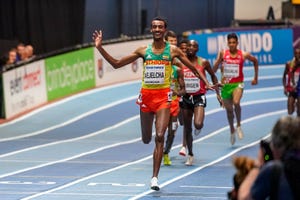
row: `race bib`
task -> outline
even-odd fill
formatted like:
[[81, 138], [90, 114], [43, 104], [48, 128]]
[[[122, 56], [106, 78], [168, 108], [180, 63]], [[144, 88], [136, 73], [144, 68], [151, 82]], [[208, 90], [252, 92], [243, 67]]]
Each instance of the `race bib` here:
[[149, 84], [163, 84], [165, 80], [165, 65], [148, 65], [146, 66], [145, 66], [144, 83]]
[[187, 93], [195, 93], [199, 91], [200, 89], [200, 82], [198, 78], [196, 77], [191, 77], [189, 78], [184, 78], [185, 84], [185, 88]]
[[231, 78], [238, 77], [239, 75], [239, 65], [237, 64], [231, 64], [225, 63], [224, 66], [223, 76], [226, 78]]
[[299, 80], [299, 74], [300, 76], [299, 72], [295, 72], [294, 75], [294, 79], [296, 86]]

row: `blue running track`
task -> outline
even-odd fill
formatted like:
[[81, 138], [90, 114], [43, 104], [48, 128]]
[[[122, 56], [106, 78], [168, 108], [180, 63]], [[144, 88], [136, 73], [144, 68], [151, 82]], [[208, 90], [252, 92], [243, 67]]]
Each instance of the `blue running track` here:
[[234, 169], [231, 162], [232, 156], [239, 155], [246, 155], [256, 158], [259, 140], [268, 136], [276, 120], [281, 116], [286, 114], [286, 98], [283, 93], [281, 82], [284, 65], [275, 66], [261, 66], [259, 73], [259, 83], [256, 87], [250, 84], [253, 77], [253, 68], [245, 68], [245, 89], [242, 101], [242, 126], [245, 136], [242, 140], [237, 140], [235, 145], [231, 146], [229, 138], [229, 129], [225, 112], [219, 105], [213, 92], [207, 94], [208, 105], [206, 109], [205, 125], [200, 135], [194, 138], [194, 146], [195, 162], [193, 166], [185, 166], [186, 159], [178, 154], [182, 140], [182, 126], [178, 129], [170, 155], [172, 160], [172, 166], [162, 165], [159, 176], [160, 191], [152, 191], [149, 186], [152, 173], [152, 154], [154, 146], [154, 136], [151, 143], [147, 145], [142, 143], [140, 136], [139, 108], [135, 103], [141, 83], [138, 81], [91, 90], [48, 105], [12, 121], [0, 125], [0, 200], [7, 200], [103, 200], [143, 199], [141, 200], [160, 199], [164, 200], [173, 199], [212, 199], [218, 200], [227, 199], [227, 193], [233, 185], [232, 180]]

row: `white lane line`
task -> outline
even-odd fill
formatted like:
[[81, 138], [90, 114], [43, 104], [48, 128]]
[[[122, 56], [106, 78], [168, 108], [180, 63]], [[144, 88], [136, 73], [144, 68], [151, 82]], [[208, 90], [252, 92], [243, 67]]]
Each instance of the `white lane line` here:
[[[0, 128], [6, 126], [10, 125], [28, 118], [45, 110], [58, 106], [62, 104], [84, 96], [88, 96], [88, 95], [107, 90], [115, 88], [123, 87], [127, 85], [136, 84], [142, 82], [140, 81], [132, 81], [130, 82], [129, 82], [102, 87], [101, 88], [97, 88], [87, 91], [85, 91], [81, 93], [75, 94], [70, 97], [67, 97], [63, 99], [53, 103], [51, 103], [32, 111], [31, 112], [20, 117], [5, 123], [1, 124], [0, 123]], [[282, 76], [278, 75], [274, 75], [270, 76], [259, 76], [259, 80], [269, 79], [273, 79], [282, 78]], [[260, 69], [273, 69], [282, 68], [282, 66], [278, 66], [274, 65], [275, 66], [261, 66]], [[250, 77], [245, 77], [245, 81], [250, 81], [253, 79]], [[245, 68], [245, 71], [250, 70], [250, 69]]]
[[41, 134], [45, 132], [49, 131], [65, 126], [81, 119], [88, 116], [105, 109], [110, 108], [112, 107], [131, 100], [136, 99], [136, 96], [132, 96], [118, 101], [116, 101], [114, 102], [90, 111], [82, 114], [76, 117], [72, 118], [71, 119], [60, 124], [54, 125], [56, 126], [51, 126], [47, 128], [37, 131], [30, 133], [24, 134], [17, 136], [6, 138], [4, 138], [0, 139], [0, 142], [8, 141], [25, 138], [25, 137], [29, 137]]
[[[27, 200], [31, 199], [47, 194], [63, 189], [67, 188], [76, 184], [87, 180], [95, 177], [115, 171], [119, 169], [139, 163], [149, 159], [152, 159], [152, 155], [150, 155], [139, 160], [121, 165], [117, 167], [108, 170], [93, 174], [77, 180], [58, 187], [38, 193], [35, 194], [21, 199], [22, 200]], [[259, 142], [261, 138], [260, 139], [254, 142], [236, 149], [229, 153], [209, 163], [194, 169], [186, 173], [161, 184], [160, 186], [163, 187], [176, 181], [187, 176], [196, 172], [204, 168], [212, 165], [218, 162], [223, 160], [228, 157], [236, 153], [241, 150], [254, 145], [258, 143]], [[276, 111], [256, 116], [242, 121], [243, 124], [249, 122], [263, 118], [275, 115], [279, 115], [284, 113], [287, 111], [285, 110], [278, 110], [280, 111]], [[199, 142], [211, 137], [221, 132], [225, 129], [223, 128], [220, 129], [199, 139], [193, 142]], [[148, 194], [153, 192], [153, 190], [149, 190], [145, 192], [144, 192], [133, 197], [129, 200], [134, 200], [142, 197]], [[180, 148], [182, 144], [178, 144], [180, 145], [175, 146], [176, 148]], [[175, 149], [174, 147], [171, 149]]]
[[[136, 115], [112, 126], [108, 127], [104, 129], [98, 130], [100, 131], [93, 132], [89, 134], [78, 137], [73, 138], [64, 140], [60, 140], [55, 142], [48, 143], [40, 145], [33, 146], [28, 148], [21, 149], [17, 151], [10, 152], [5, 154], [1, 154], [0, 157], [1, 158], [2, 158], [20, 153], [26, 152], [31, 150], [35, 150], [38, 149], [55, 145], [65, 143], [72, 142], [80, 140], [85, 139], [96, 136], [107, 131], [108, 131], [112, 130], [137, 119], [139, 118], [139, 115]], [[139, 139], [137, 138], [133, 139], [135, 140]]]
[[122, 87], [133, 84], [136, 84], [141, 81], [133, 81], [129, 82], [107, 86], [99, 88], [96, 88], [91, 90], [85, 91], [81, 93], [75, 94], [69, 97], [67, 97], [61, 100], [51, 103], [48, 104], [42, 107], [38, 108], [27, 114], [23, 115], [20, 117], [5, 123], [1, 124], [0, 123], [0, 128], [5, 126], [10, 125], [28, 118], [45, 110], [50, 109], [52, 108], [68, 102], [78, 98], [90, 95], [95, 93], [100, 92], [111, 89], [116, 88]]
[[[264, 80], [277, 79], [282, 79], [282, 75], [267, 75], [265, 76], [259, 76], [258, 83], [259, 85], [260, 80]], [[252, 81], [253, 79], [253, 77], [248, 77], [244, 78], [244, 81]]]
[[[74, 159], [101, 151], [118, 146], [132, 143], [136, 142], [142, 139], [138, 138], [134, 138], [134, 139], [122, 142], [116, 143], [109, 145], [104, 146], [100, 148], [94, 149], [93, 150], [78, 154], [77, 154], [73, 156], [51, 162], [49, 162], [34, 166], [35, 167], [30, 167], [19, 170], [12, 172], [0, 175], [0, 178], [2, 178], [20, 173], [31, 170], [47, 166], [59, 163], [68, 161]], [[131, 118], [113, 126], [109, 128], [103, 129], [101, 131], [93, 133], [94, 135], [99, 134], [110, 129], [116, 128], [121, 126], [124, 124], [128, 123], [130, 121], [135, 120], [140, 117], [139, 116], [135, 116]], [[83, 136], [79, 138], [76, 138], [68, 140], [63, 141], [63, 142], [67, 142], [72, 141], [79, 140], [83, 138], [91, 137], [90, 135], [88, 136]], [[46, 144], [45, 146], [55, 145], [52, 142], [50, 145]], [[34, 149], [38, 149], [36, 147], [32, 147]], [[27, 149], [24, 150], [27, 151]]]
[[[172, 179], [161, 184], [160, 185], [161, 189], [162, 188], [174, 182], [192, 174], [201, 170], [205, 168], [213, 165], [225, 159], [242, 150], [255, 145], [259, 143], [261, 139], [261, 138], [258, 140], [253, 142], [238, 148], [231, 152], [215, 160], [200, 167], [194, 169], [182, 175], [176, 177]], [[154, 192], [153, 190], [149, 190], [145, 192], [137, 195], [129, 199], [130, 200], [135, 200], [147, 195]], [[270, 136], [270, 134], [264, 137], [265, 138], [266, 138]], [[277, 113], [281, 113], [284, 111], [279, 112]]]
[[[55, 145], [65, 143], [72, 142], [93, 137], [110, 130], [121, 126], [124, 124], [128, 123], [139, 118], [139, 114], [135, 116], [130, 118], [120, 123], [116, 124], [113, 126], [103, 129], [100, 130], [86, 135], [78, 137], [65, 140], [61, 140], [49, 143], [44, 144], [22, 149], [4, 154], [1, 154], [0, 157], [1, 158], [14, 155], [32, 150], [34, 150]], [[241, 106], [247, 105], [251, 105], [263, 103], [277, 102], [286, 100], [286, 98], [273, 98], [271, 99], [258, 100], [252, 101], [248, 101], [244, 103], [241, 103]], [[213, 109], [206, 112], [206, 116], [214, 113], [220, 112], [224, 110], [223, 108], [215, 108], [217, 109]], [[137, 140], [140, 138], [137, 138], [133, 140]], [[0, 177], [1, 179], [1, 174]]]
[[[48, 131], [54, 130], [54, 129], [62, 127], [79, 120], [83, 118], [93, 114], [100, 111], [114, 106], [119, 104], [124, 103], [131, 100], [136, 99], [136, 96], [132, 96], [125, 99], [119, 100], [121, 101], [116, 101], [110, 104], [98, 108], [82, 114], [69, 120], [59, 124], [37, 131], [29, 133], [11, 137], [5, 138], [0, 139], [0, 142], [10, 141], [13, 140], [20, 139], [37, 135], [42, 134]], [[244, 93], [254, 93], [258, 92], [269, 91], [282, 90], [282, 86], [277, 86], [275, 87], [263, 88], [253, 89], [249, 89], [244, 91]], [[215, 97], [215, 94], [211, 94], [207, 95], [207, 98], [211, 98]], [[282, 98], [285, 99], [287, 98]]]
[[194, 188], [209, 189], [230, 189], [233, 187], [231, 186], [209, 186], [199, 185], [201, 186], [193, 185], [182, 185], [178, 187], [187, 188]]

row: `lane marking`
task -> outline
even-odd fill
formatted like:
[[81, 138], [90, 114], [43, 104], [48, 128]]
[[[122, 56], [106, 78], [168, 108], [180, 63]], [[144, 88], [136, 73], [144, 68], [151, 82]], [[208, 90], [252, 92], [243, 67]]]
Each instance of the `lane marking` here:
[[[121, 165], [114, 168], [90, 175], [58, 187], [38, 193], [21, 199], [22, 200], [27, 200], [57, 191], [63, 189], [67, 188], [76, 184], [90, 179], [99, 176], [115, 171], [119, 169], [139, 163], [145, 161], [149, 159], [152, 159], [152, 155], [151, 155], [141, 159]], [[160, 186], [161, 188], [178, 180], [196, 172], [202, 169], [212, 165], [218, 162], [223, 160], [228, 157], [238, 152], [239, 151], [249, 147], [252, 146], [256, 145], [261, 139], [260, 137], [260, 139], [256, 141], [233, 150], [229, 153], [221, 157], [202, 166], [196, 168], [188, 172], [174, 178], [161, 184]], [[243, 120], [242, 123], [246, 123], [252, 121], [262, 118], [268, 117], [270, 116], [283, 114], [287, 110], [278, 110], [280, 111], [276, 111], [267, 113]], [[198, 142], [204, 140], [213, 136], [221, 132], [224, 128], [222, 128], [218, 130], [195, 141], [196, 142]], [[155, 191], [151, 190], [148, 190], [148, 191], [142, 193], [134, 196], [135, 197], [130, 198], [130, 200], [134, 200], [142, 197]], [[181, 147], [181, 143], [175, 147], [179, 148]], [[265, 136], [269, 138], [269, 135]]]
[[[205, 168], [213, 165], [227, 158], [240, 151], [249, 147], [254, 146], [259, 143], [261, 139], [258, 140], [253, 142], [245, 145], [236, 149], [225, 155], [215, 160], [203, 165], [183, 174], [172, 179], [161, 184], [160, 183], [160, 188], [162, 188], [174, 182], [192, 174], [201, 170]], [[144, 192], [133, 197], [128, 200], [136, 200], [151, 193], [156, 192], [152, 190], [147, 190], [149, 191]], [[263, 138], [267, 138], [271, 135], [269, 133], [268, 135]], [[277, 114], [283, 112], [278, 111]], [[265, 117], [267, 117], [266, 115]]]
[[75, 99], [99, 92], [100, 92], [111, 89], [116, 88], [122, 87], [133, 84], [136, 84], [141, 81], [129, 81], [131, 82], [122, 83], [109, 86], [101, 87], [102, 88], [97, 88], [86, 91], [76, 94], [73, 95], [52, 103], [50, 103], [42, 107], [38, 108], [35, 110], [20, 117], [3, 124], [0, 124], [0, 128], [5, 126], [10, 125], [28, 118], [45, 110], [50, 109], [52, 108], [68, 102]]
[[209, 189], [232, 189], [232, 186], [199, 186], [187, 185], [183, 185], [178, 187], [187, 188], [194, 188]]
[[[136, 115], [120, 123], [113, 125], [115, 126], [108, 127], [99, 131], [95, 132], [82, 136], [65, 140], [62, 140], [54, 142], [34, 146], [27, 148], [26, 148], [0, 155], [0, 158], [2, 158], [22, 153], [29, 151], [38, 149], [55, 145], [65, 143], [72, 142], [92, 137], [119, 127], [125, 124], [135, 120], [139, 118], [139, 115]], [[241, 106], [247, 105], [251, 105], [260, 104], [261, 102], [266, 103], [283, 101], [287, 99], [285, 98], [274, 98], [272, 99], [267, 99], [254, 101], [250, 101], [243, 103], [241, 103]], [[206, 115], [208, 115], [219, 112], [225, 110], [222, 108], [217, 108], [206, 112]], [[136, 138], [132, 140], [134, 142], [139, 140], [141, 138]], [[1, 174], [0, 177], [1, 179]]]
[[[116, 101], [112, 103], [105, 106], [102, 106], [98, 108], [82, 114], [68, 120], [60, 124], [54, 125], [56, 126], [51, 126], [47, 128], [37, 131], [29, 133], [22, 134], [22, 135], [5, 138], [0, 139], [0, 142], [10, 141], [13, 140], [22, 139], [28, 137], [34, 136], [45, 133], [45, 132], [49, 131], [65, 126], [81, 119], [88, 116], [105, 109], [107, 109], [116, 105], [130, 101], [137, 98], [135, 97], [137, 96], [131, 96], [131, 97], [118, 101]], [[269, 91], [282, 90], [282, 86], [278, 86], [276, 87], [263, 88], [253, 89], [249, 89], [244, 91], [244, 93], [254, 93], [258, 92]], [[206, 98], [215, 98], [215, 94], [210, 94], [206, 96], [208, 97]], [[283, 100], [286, 100], [286, 97], [282, 97]], [[244, 103], [240, 104], [243, 105], [243, 104]]]
[[[63, 99], [53, 103], [50, 103], [42, 107], [36, 109], [15, 119], [2, 124], [0, 124], [0, 128], [6, 126], [11, 125], [17, 122], [21, 121], [41, 112], [52, 108], [68, 102], [81, 97], [90, 95], [95, 93], [100, 92], [111, 89], [122, 87], [133, 84], [133, 85], [142, 82], [140, 81], [131, 81], [129, 82], [107, 86], [101, 88], [97, 88], [82, 92], [82, 93], [75, 94], [70, 97], [67, 97]], [[277, 75], [273, 75], [271, 76], [261, 76], [260, 75], [259, 80], [264, 80], [282, 78], [282, 76]], [[283, 68], [278, 66], [270, 67], [265, 67], [263, 66], [259, 68], [262, 69], [270, 69]], [[245, 77], [244, 81], [250, 81], [253, 80], [249, 77]], [[245, 70], [250, 70], [246, 68], [245, 68]]]
[[0, 139], [0, 142], [8, 141], [25, 138], [25, 137], [29, 137], [41, 134], [45, 132], [49, 131], [65, 126], [81, 119], [88, 116], [100, 111], [107, 109], [112, 107], [126, 102], [131, 100], [136, 99], [136, 96], [132, 96], [118, 101], [116, 101], [114, 102], [90, 111], [77, 116], [78, 117], [71, 118], [71, 119], [57, 125], [48, 127], [49, 128], [41, 129], [40, 131], [30, 132], [32, 133], [23, 134], [19, 136], [10, 137], [8, 138], [4, 138]]

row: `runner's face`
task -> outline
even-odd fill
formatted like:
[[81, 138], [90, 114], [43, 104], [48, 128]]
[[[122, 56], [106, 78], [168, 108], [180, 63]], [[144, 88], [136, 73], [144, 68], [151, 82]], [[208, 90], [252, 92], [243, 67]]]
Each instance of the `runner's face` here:
[[193, 56], [196, 55], [196, 54], [198, 50], [198, 43], [195, 41], [190, 41], [187, 45], [187, 53], [189, 56]]
[[230, 51], [235, 51], [237, 48], [238, 43], [236, 39], [232, 38], [231, 37], [228, 41], [228, 46]]
[[296, 59], [296, 60], [300, 61], [300, 49], [295, 49], [294, 55]]
[[187, 50], [187, 43], [181, 43], [179, 47], [183, 52], [184, 53], [186, 54]]
[[170, 37], [170, 35], [167, 39], [168, 42], [173, 45], [177, 46], [177, 38], [175, 37]]
[[164, 21], [157, 20], [153, 20], [151, 26], [151, 31], [153, 35], [154, 40], [155, 39], [158, 39], [163, 38], [164, 34], [166, 30]]

